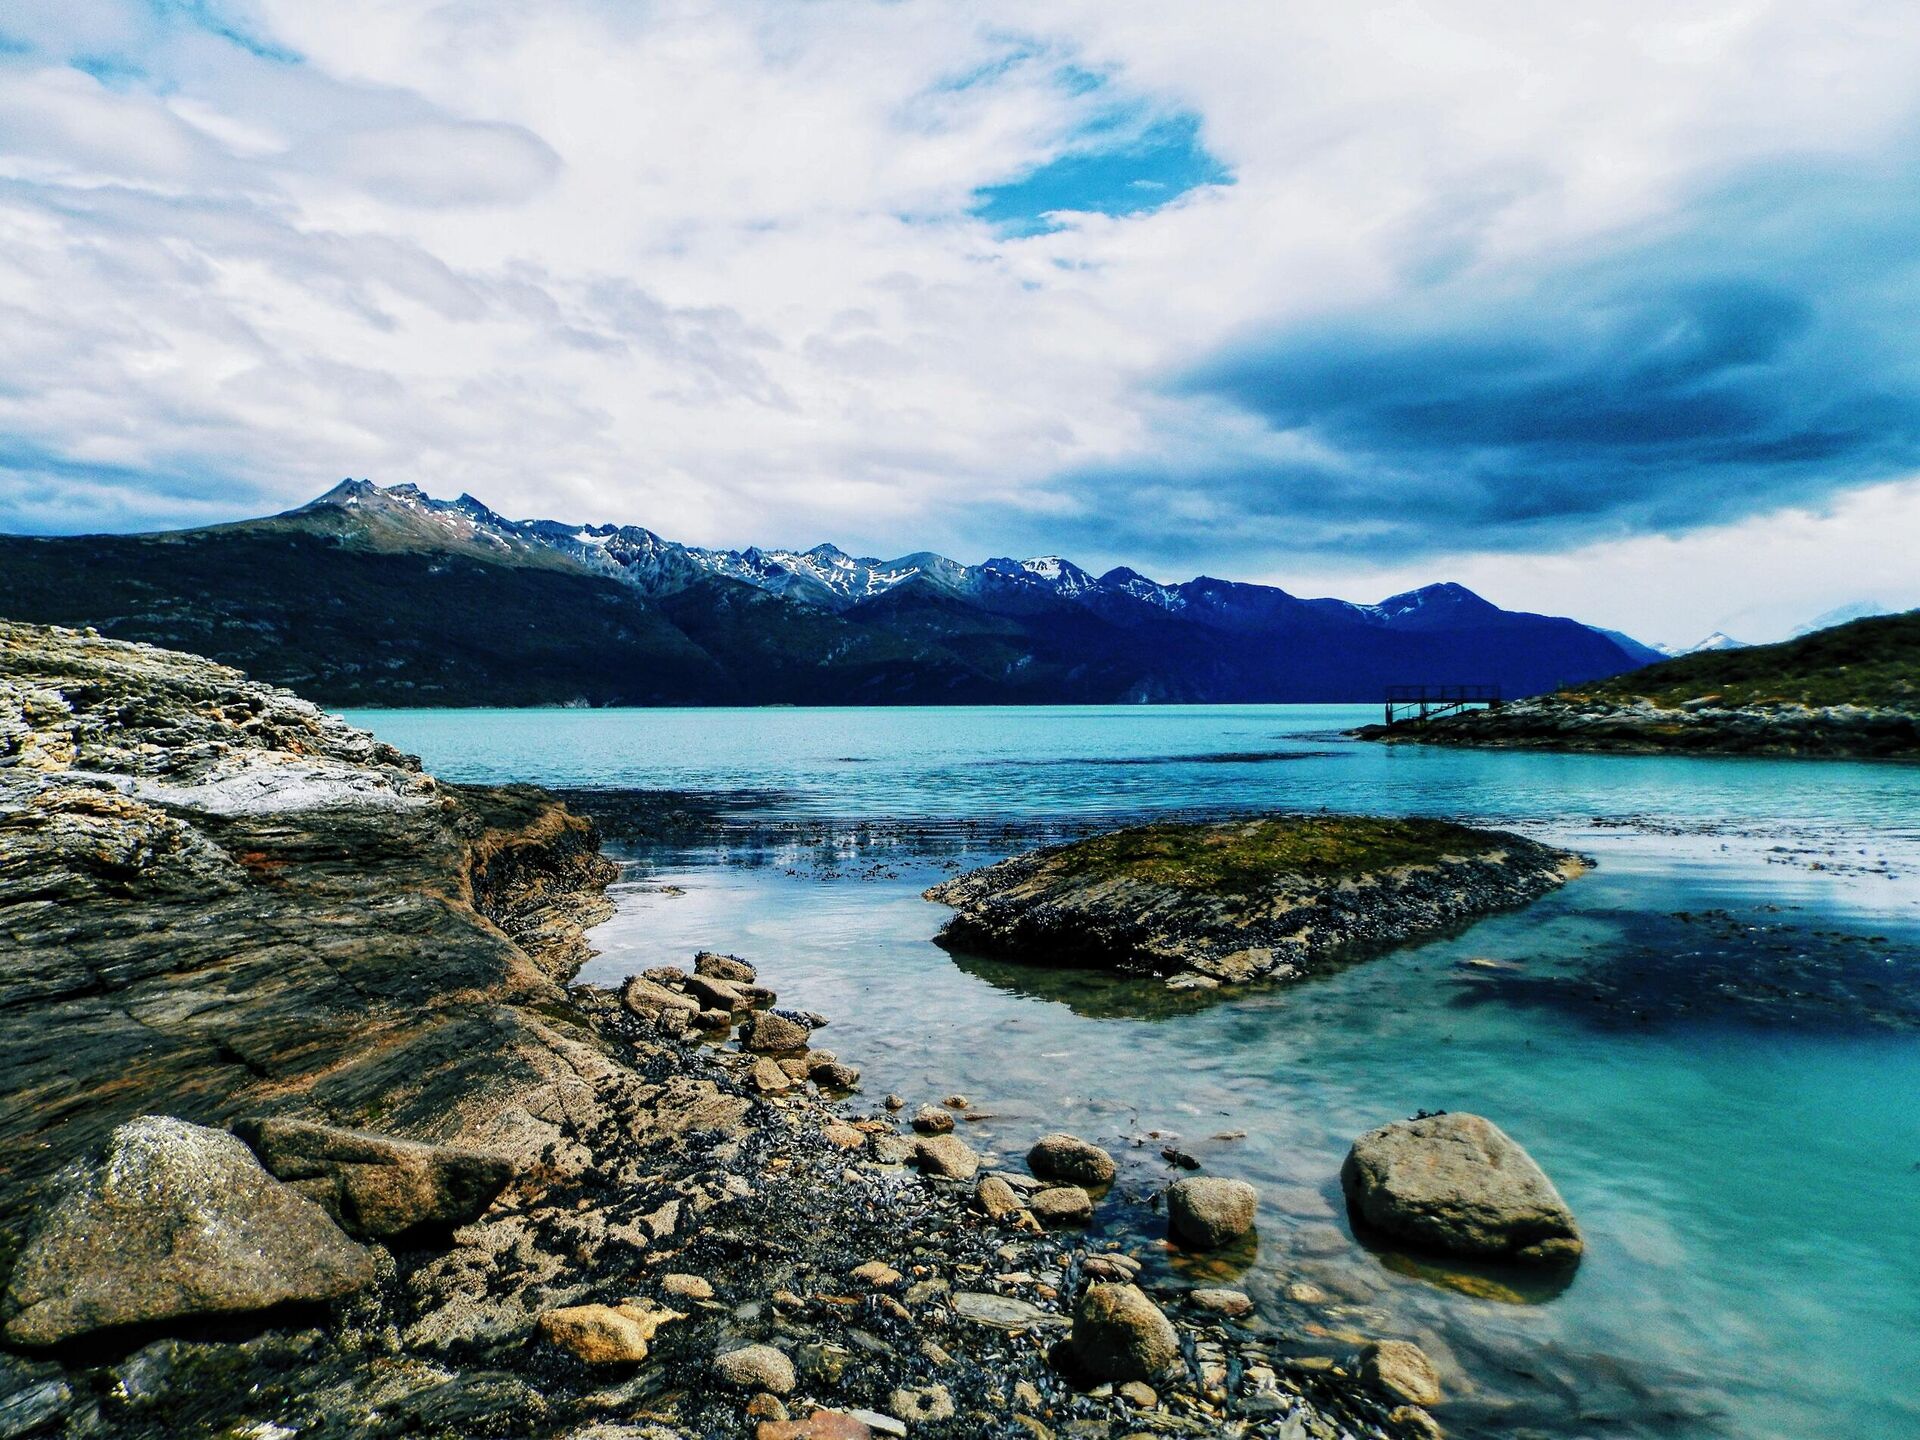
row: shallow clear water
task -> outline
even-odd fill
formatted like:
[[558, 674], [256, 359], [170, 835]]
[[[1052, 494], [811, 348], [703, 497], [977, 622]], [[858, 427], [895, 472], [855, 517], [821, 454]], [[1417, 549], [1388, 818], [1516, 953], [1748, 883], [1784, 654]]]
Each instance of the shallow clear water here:
[[[1348, 1349], [1351, 1334], [1409, 1334], [1451, 1374], [1442, 1418], [1455, 1435], [1726, 1435], [1772, 1439], [1920, 1434], [1920, 875], [1920, 767], [1844, 763], [1542, 755], [1354, 745], [1335, 732], [1372, 715], [1352, 706], [1133, 709], [378, 712], [356, 717], [448, 778], [739, 792], [763, 819], [808, 822], [714, 844], [637, 853], [586, 979], [607, 981], [711, 947], [753, 958], [786, 1003], [834, 1017], [822, 1040], [866, 1070], [865, 1094], [975, 1098], [968, 1139], [1013, 1161], [1041, 1128], [1067, 1128], [1112, 1145], [1125, 1159], [1101, 1223], [1137, 1227], [1175, 1144], [1215, 1171], [1254, 1179], [1265, 1195], [1258, 1251], [1229, 1266], [1302, 1353]], [[1173, 1003], [1154, 987], [951, 956], [929, 943], [946, 912], [918, 897], [928, 882], [1018, 844], [997, 826], [1175, 811], [1321, 807], [1494, 820], [1593, 854], [1600, 868], [1534, 907], [1296, 988]], [[1473, 1109], [1498, 1121], [1546, 1166], [1581, 1219], [1590, 1250], [1564, 1291], [1499, 1295], [1516, 1277], [1419, 1274], [1417, 1263], [1356, 1244], [1338, 1199], [1337, 1167], [1354, 1135], [1417, 1109]], [[1329, 1306], [1288, 1302], [1278, 1287], [1305, 1278], [1334, 1294]], [[943, 821], [899, 830], [855, 821]]]

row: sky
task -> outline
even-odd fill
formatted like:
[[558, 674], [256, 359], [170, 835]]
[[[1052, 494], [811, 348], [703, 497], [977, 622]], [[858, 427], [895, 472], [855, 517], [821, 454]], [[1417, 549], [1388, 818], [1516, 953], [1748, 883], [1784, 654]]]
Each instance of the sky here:
[[48, 534], [193, 526], [287, 509], [352, 476], [477, 496], [508, 515], [639, 524], [696, 545], [840, 545], [859, 554], [1066, 555], [1095, 571], [1121, 563], [1168, 581], [1205, 573], [1362, 600], [1449, 578], [1495, 599], [1683, 645], [1714, 629], [1766, 641], [1843, 605], [1920, 606], [1920, 15], [1909, 0], [1612, 0], [1596, 7], [1476, 0], [1381, 3], [920, 0], [542, 0], [10, 0], [0, 8], [0, 531]]

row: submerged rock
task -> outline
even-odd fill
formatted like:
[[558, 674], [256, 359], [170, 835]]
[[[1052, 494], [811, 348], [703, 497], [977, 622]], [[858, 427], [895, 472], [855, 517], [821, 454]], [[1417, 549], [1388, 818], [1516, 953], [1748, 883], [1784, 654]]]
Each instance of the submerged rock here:
[[1050, 1228], [1084, 1225], [1091, 1221], [1093, 1212], [1092, 1199], [1086, 1190], [1076, 1185], [1062, 1185], [1041, 1190], [1031, 1197], [1027, 1207], [1043, 1226]]
[[1107, 1151], [1073, 1135], [1057, 1132], [1044, 1135], [1031, 1147], [1027, 1156], [1029, 1167], [1036, 1176], [1084, 1186], [1103, 1186], [1111, 1183], [1116, 1173], [1115, 1163]]
[[1220, 1249], [1247, 1235], [1253, 1229], [1259, 1196], [1252, 1185], [1242, 1180], [1216, 1177], [1191, 1177], [1178, 1181], [1168, 1190], [1167, 1201], [1170, 1232], [1178, 1242], [1192, 1249]]
[[1435, 820], [1334, 816], [1292, 816], [1200, 824], [1163, 822], [1023, 854], [944, 882], [924, 894], [957, 910], [937, 938], [947, 949], [1057, 965], [1085, 965], [1174, 978], [1179, 985], [1241, 983], [1262, 977], [1291, 981], [1370, 951], [1445, 932], [1481, 915], [1531, 902], [1583, 870], [1580, 857], [1512, 834]]
[[371, 1284], [375, 1271], [369, 1252], [346, 1236], [321, 1206], [271, 1177], [242, 1142], [227, 1133], [165, 1117], [145, 1115], [114, 1129], [103, 1160], [71, 1169], [27, 1240], [9, 1282], [7, 1338], [18, 1345], [47, 1346], [113, 1327], [194, 1317], [261, 1311], [281, 1304], [335, 1300]]
[[1575, 1261], [1584, 1247], [1572, 1214], [1550, 1180], [1526, 1151], [1491, 1122], [1476, 1114], [1450, 1113], [1388, 1124], [1357, 1139], [1341, 1170], [1342, 1187], [1355, 1211], [1379, 1231], [1419, 1246], [1465, 1257], [1553, 1264]]
[[1360, 1370], [1362, 1377], [1385, 1393], [1390, 1399], [1424, 1407], [1438, 1403], [1443, 1397], [1439, 1374], [1429, 1357], [1414, 1343], [1401, 1340], [1381, 1340], [1370, 1344], [1361, 1351]]
[[295, 1119], [271, 1118], [243, 1121], [235, 1127], [271, 1174], [318, 1202], [350, 1233], [383, 1240], [423, 1228], [448, 1229], [479, 1217], [514, 1177], [513, 1162], [502, 1156], [459, 1147], [434, 1146], [369, 1132], [343, 1129]]
[[1138, 1287], [1128, 1283], [1096, 1283], [1088, 1286], [1075, 1309], [1070, 1342], [1075, 1361], [1090, 1375], [1104, 1381], [1154, 1380], [1173, 1366], [1180, 1357], [1178, 1336], [1170, 1321]]

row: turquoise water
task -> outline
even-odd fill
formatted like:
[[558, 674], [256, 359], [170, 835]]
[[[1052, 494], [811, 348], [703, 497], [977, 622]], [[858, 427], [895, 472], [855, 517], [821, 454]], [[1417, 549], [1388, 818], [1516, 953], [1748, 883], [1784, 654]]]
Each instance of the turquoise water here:
[[[973, 1096], [969, 1141], [1012, 1162], [1041, 1128], [1069, 1128], [1115, 1147], [1124, 1173], [1099, 1222], [1137, 1229], [1173, 1146], [1263, 1188], [1259, 1249], [1231, 1266], [1292, 1350], [1339, 1355], [1355, 1335], [1406, 1334], [1430, 1349], [1450, 1378], [1441, 1417], [1453, 1435], [1920, 1436], [1920, 822], [1920, 767], [1874, 764], [1542, 755], [1359, 746], [1336, 732], [1373, 715], [1352, 706], [1133, 709], [379, 712], [356, 717], [448, 778], [729, 791], [740, 805], [724, 841], [636, 851], [586, 979], [604, 981], [711, 946], [753, 958], [787, 1003], [835, 1017], [823, 1040], [865, 1069], [867, 1095]], [[1506, 824], [1594, 855], [1599, 868], [1536, 906], [1297, 988], [1174, 1003], [1153, 987], [948, 955], [929, 942], [946, 912], [918, 896], [937, 877], [1019, 847], [1033, 826], [1160, 812], [1319, 808], [1455, 815]], [[1417, 1109], [1473, 1109], [1500, 1122], [1547, 1167], [1582, 1221], [1590, 1251], [1563, 1291], [1502, 1294], [1516, 1277], [1435, 1274], [1357, 1243], [1338, 1202], [1337, 1166], [1355, 1134]], [[1281, 1287], [1305, 1279], [1329, 1293], [1325, 1304], [1289, 1301]]]

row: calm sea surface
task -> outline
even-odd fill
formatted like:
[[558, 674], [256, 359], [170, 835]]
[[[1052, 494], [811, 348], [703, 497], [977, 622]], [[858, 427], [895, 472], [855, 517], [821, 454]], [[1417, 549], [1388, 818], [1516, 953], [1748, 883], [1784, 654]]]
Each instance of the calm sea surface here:
[[[1450, 1375], [1442, 1418], [1453, 1435], [1831, 1437], [1920, 1436], [1920, 767], [1824, 762], [1565, 756], [1366, 746], [1336, 734], [1374, 715], [1360, 707], [1150, 708], [368, 712], [355, 717], [447, 778], [727, 792], [734, 824], [724, 840], [634, 851], [586, 979], [604, 982], [711, 947], [752, 958], [786, 1003], [834, 1017], [822, 1041], [865, 1069], [865, 1096], [974, 1097], [968, 1140], [1012, 1163], [1041, 1129], [1068, 1128], [1116, 1149], [1124, 1171], [1098, 1222], [1116, 1231], [1151, 1226], [1144, 1203], [1170, 1173], [1167, 1145], [1263, 1188], [1259, 1250], [1215, 1268], [1260, 1298], [1286, 1349], [1338, 1356], [1361, 1334], [1417, 1338]], [[928, 883], [1066, 828], [1156, 813], [1319, 809], [1447, 815], [1508, 826], [1594, 855], [1598, 869], [1531, 908], [1296, 988], [1174, 1003], [1156, 987], [948, 955], [930, 943], [946, 912], [918, 897]], [[1551, 1294], [1504, 1276], [1448, 1273], [1356, 1243], [1338, 1198], [1337, 1167], [1355, 1134], [1422, 1108], [1483, 1112], [1529, 1147], [1581, 1219], [1590, 1248], [1572, 1283]], [[1305, 1279], [1329, 1293], [1329, 1303], [1289, 1301], [1282, 1287]]]

